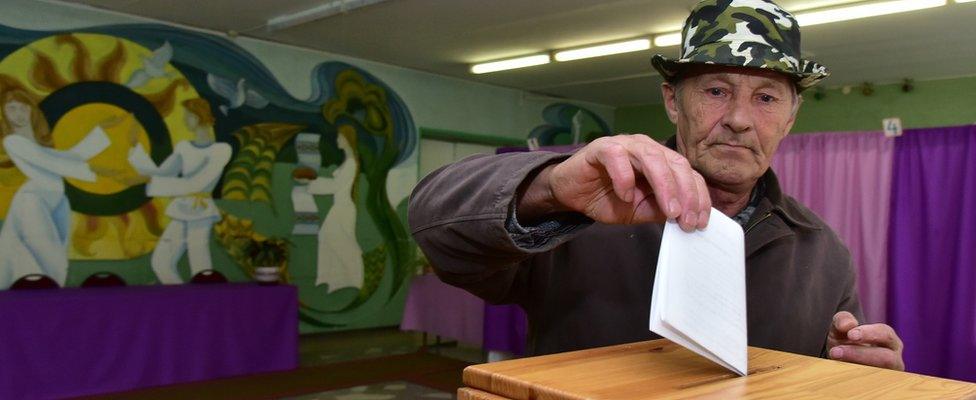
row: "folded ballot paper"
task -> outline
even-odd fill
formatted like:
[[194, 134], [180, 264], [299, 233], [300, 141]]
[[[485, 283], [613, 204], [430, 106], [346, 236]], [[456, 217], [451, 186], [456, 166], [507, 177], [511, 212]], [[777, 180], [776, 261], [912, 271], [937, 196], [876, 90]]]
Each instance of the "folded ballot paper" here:
[[739, 225], [719, 211], [712, 209], [707, 229], [690, 233], [682, 231], [676, 222], [670, 221], [665, 225], [653, 288], [650, 317], [650, 330], [703, 356], [742, 376], [747, 375], [747, 330], [744, 233]]

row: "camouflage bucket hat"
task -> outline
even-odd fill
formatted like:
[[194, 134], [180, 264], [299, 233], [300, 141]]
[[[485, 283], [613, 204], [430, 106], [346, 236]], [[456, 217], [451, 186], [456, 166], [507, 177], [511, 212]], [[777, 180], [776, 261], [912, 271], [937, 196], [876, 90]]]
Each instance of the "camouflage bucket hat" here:
[[800, 58], [800, 35], [799, 26], [794, 16], [769, 0], [705, 0], [698, 3], [686, 21], [682, 33], [681, 57], [677, 60], [669, 59], [659, 54], [652, 57], [652, 65], [669, 82], [678, 75], [682, 67], [688, 64], [709, 64], [769, 69], [781, 72], [793, 77], [798, 91], [810, 88], [830, 75], [827, 69], [818, 63]]

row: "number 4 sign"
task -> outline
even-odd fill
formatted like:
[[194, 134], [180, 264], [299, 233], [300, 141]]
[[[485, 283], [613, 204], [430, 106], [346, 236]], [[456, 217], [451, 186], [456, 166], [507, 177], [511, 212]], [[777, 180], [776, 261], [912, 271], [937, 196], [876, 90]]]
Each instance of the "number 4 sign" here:
[[900, 118], [888, 118], [883, 120], [883, 128], [885, 136], [890, 137], [895, 137], [902, 136], [903, 132], [902, 122], [901, 122]]

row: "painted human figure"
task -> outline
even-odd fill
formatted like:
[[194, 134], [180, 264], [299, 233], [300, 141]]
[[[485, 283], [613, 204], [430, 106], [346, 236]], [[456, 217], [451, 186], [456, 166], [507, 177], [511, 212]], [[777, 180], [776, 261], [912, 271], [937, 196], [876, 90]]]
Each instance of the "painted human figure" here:
[[363, 284], [364, 272], [361, 249], [356, 237], [356, 223], [355, 184], [359, 169], [359, 159], [348, 137], [355, 141], [355, 131], [351, 127], [343, 126], [337, 136], [337, 145], [345, 154], [345, 160], [333, 173], [333, 178], [318, 177], [308, 184], [308, 192], [314, 195], [334, 195], [334, 201], [325, 218], [318, 233], [318, 247], [316, 285], [327, 284], [330, 291], [348, 287], [361, 288]]
[[194, 140], [177, 142], [172, 153], [158, 166], [152, 161], [144, 148], [133, 139], [134, 146], [129, 153], [129, 163], [141, 174], [148, 178], [146, 192], [148, 197], [175, 197], [166, 208], [166, 215], [171, 219], [156, 245], [151, 257], [151, 267], [162, 284], [176, 284], [184, 283], [177, 270], [177, 266], [184, 253], [188, 253], [191, 276], [211, 269], [210, 238], [213, 225], [221, 219], [220, 213], [211, 195], [231, 157], [232, 149], [227, 143], [216, 143], [212, 131], [214, 120], [209, 103], [199, 97], [182, 102], [185, 113], [185, 123], [188, 130], [194, 133]]
[[0, 233], [0, 289], [7, 288], [20, 277], [31, 274], [45, 274], [63, 287], [67, 278], [70, 217], [70, 204], [65, 194], [64, 177], [91, 182], [96, 181], [96, 175], [86, 162], [108, 147], [110, 142], [103, 129], [118, 123], [118, 118], [111, 118], [96, 126], [75, 146], [67, 150], [55, 150], [48, 126], [35, 101], [27, 92], [15, 89], [4, 93], [1, 98], [4, 149], [14, 164], [27, 178], [14, 195]]

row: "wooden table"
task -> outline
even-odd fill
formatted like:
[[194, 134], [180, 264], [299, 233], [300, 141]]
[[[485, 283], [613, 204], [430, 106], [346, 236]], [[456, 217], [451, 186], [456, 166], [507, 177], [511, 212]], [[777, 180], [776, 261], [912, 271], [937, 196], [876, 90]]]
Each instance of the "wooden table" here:
[[944, 399], [959, 398], [976, 399], [976, 384], [857, 365], [758, 348], [749, 347], [749, 376], [740, 377], [678, 345], [663, 339], [658, 340], [470, 366], [464, 370], [463, 379], [466, 387], [458, 390], [458, 400], [545, 399], [646, 399], [652, 398], [683, 399], [713, 398], [717, 399], [764, 398], [812, 399], [816, 398], [849, 399], [881, 398], [888, 399]]

